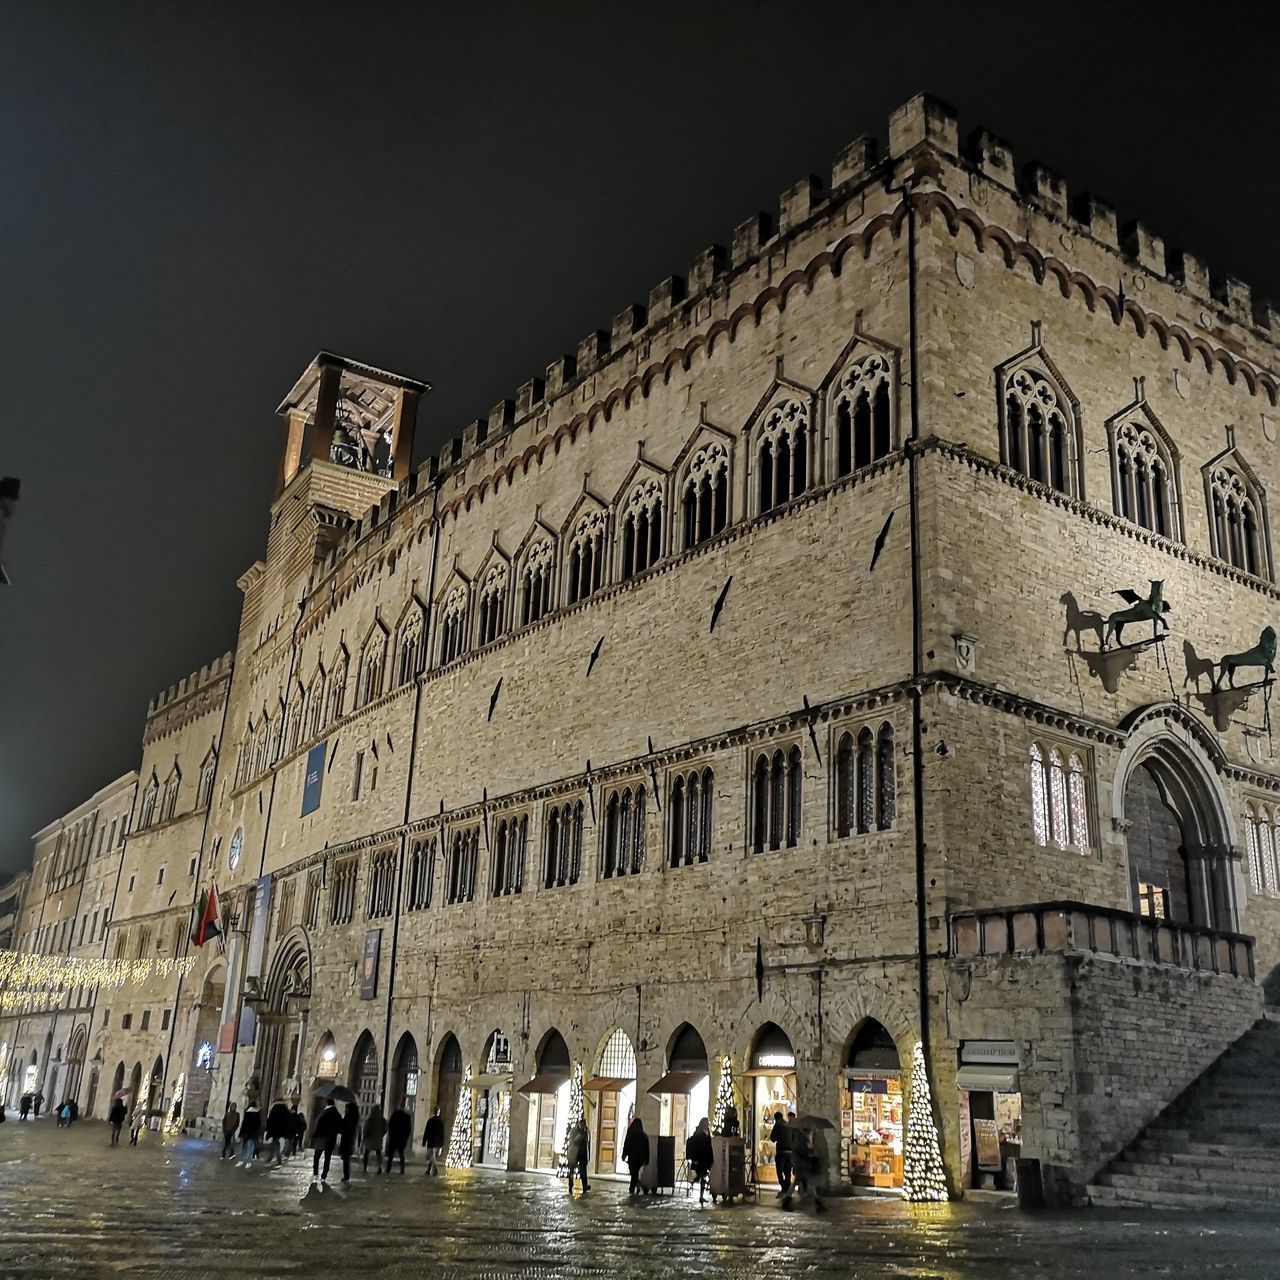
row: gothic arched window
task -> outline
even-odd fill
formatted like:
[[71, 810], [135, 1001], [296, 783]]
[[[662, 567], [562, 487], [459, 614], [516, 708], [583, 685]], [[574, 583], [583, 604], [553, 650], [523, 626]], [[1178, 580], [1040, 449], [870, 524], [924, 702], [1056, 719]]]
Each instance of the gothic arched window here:
[[671, 783], [670, 806], [669, 866], [676, 867], [709, 862], [713, 828], [714, 774], [710, 766], [677, 775]]
[[484, 575], [479, 588], [479, 631], [477, 639], [479, 646], [487, 645], [498, 639], [506, 631], [506, 607], [508, 576], [508, 567], [503, 561], [492, 565]]
[[577, 883], [580, 876], [583, 826], [583, 804], [578, 800], [553, 807], [548, 811], [545, 856], [545, 887], [550, 888]]
[[788, 398], [777, 403], [767, 414], [757, 437], [756, 452], [758, 487], [758, 513], [764, 514], [800, 495], [808, 488], [809, 413], [806, 407], [797, 400]]
[[453, 833], [448, 860], [447, 887], [447, 900], [450, 904], [474, 900], [480, 832], [478, 825]]
[[494, 843], [492, 884], [491, 891], [494, 896], [513, 896], [522, 892], [528, 829], [528, 815], [502, 819], [499, 823]]
[[831, 403], [835, 426], [835, 474], [843, 477], [885, 456], [891, 451], [893, 438], [891, 410], [891, 365], [886, 357], [876, 352], [850, 365], [838, 380]]
[[606, 801], [604, 834], [603, 877], [607, 879], [630, 874], [637, 874], [642, 869], [645, 849], [645, 789], [642, 784], [612, 792]]
[[212, 747], [201, 764], [201, 771], [197, 793], [197, 809], [202, 809], [208, 806], [211, 800], [216, 770], [217, 758], [216, 752]]
[[317, 736], [323, 723], [325, 694], [326, 690], [324, 668], [319, 664], [309, 684], [306, 695], [303, 734], [304, 739], [309, 740]]
[[164, 785], [162, 798], [160, 802], [159, 821], [164, 822], [171, 820], [174, 816], [181, 780], [181, 772], [175, 763], [168, 776]]
[[1029, 748], [1029, 763], [1033, 837], [1037, 844], [1085, 852], [1091, 844], [1087, 785], [1084, 760], [1079, 752], [1065, 752], [1058, 747], [1032, 742]]
[[841, 735], [835, 752], [836, 836], [840, 837], [891, 829], [896, 816], [896, 777], [893, 727], [885, 721], [877, 730], [865, 725], [856, 735], [851, 729]]
[[409, 683], [417, 677], [422, 666], [424, 630], [422, 609], [415, 603], [411, 603], [409, 610], [403, 615], [396, 638], [396, 657], [395, 680], [397, 687]]
[[436, 848], [436, 837], [424, 837], [414, 841], [410, 854], [407, 893], [407, 910], [411, 911], [423, 909], [431, 905], [434, 883]]
[[159, 790], [159, 783], [154, 770], [143, 792], [139, 810], [138, 826], [139, 830], [149, 827], [155, 820], [155, 814]]
[[554, 579], [555, 557], [554, 543], [548, 538], [543, 538], [533, 543], [526, 553], [520, 579], [521, 609], [521, 625], [531, 625], [549, 613], [552, 607], [552, 588]]
[[1021, 365], [1005, 376], [1002, 392], [1001, 444], [1004, 462], [1033, 480], [1073, 496], [1078, 496], [1078, 453], [1076, 413], [1072, 401], [1057, 379], [1046, 370], [1032, 365]]
[[729, 457], [726, 445], [716, 439], [697, 449], [690, 458], [682, 482], [681, 490], [682, 546], [686, 550], [720, 533], [728, 525]]
[[1211, 515], [1210, 526], [1212, 552], [1218, 558], [1249, 574], [1270, 578], [1270, 557], [1266, 539], [1267, 527], [1264, 495], [1247, 468], [1228, 457], [1211, 464], [1206, 473]]
[[772, 753], [762, 752], [757, 755], [753, 770], [753, 800], [752, 847], [755, 852], [795, 847], [799, 841], [802, 819], [802, 795], [803, 775], [801, 750], [797, 745], [787, 749], [777, 748]]
[[382, 696], [386, 649], [386, 633], [381, 626], [375, 626], [366, 641], [360, 657], [356, 702], [357, 710]]
[[1246, 852], [1251, 885], [1256, 893], [1275, 894], [1280, 883], [1280, 836], [1277, 832], [1277, 813], [1267, 806], [1250, 804], [1246, 807], [1245, 820]]
[[340, 646], [331, 671], [326, 691], [326, 703], [324, 717], [325, 725], [331, 724], [341, 718], [344, 712], [346, 687], [348, 675], [348, 655], [345, 647]]
[[607, 520], [604, 511], [596, 509], [585, 512], [577, 523], [568, 545], [568, 604], [572, 605], [587, 598], [603, 586], [603, 566]]
[[467, 588], [461, 583], [455, 583], [446, 596], [440, 612], [440, 665], [447, 665], [466, 652], [467, 601]]
[[638, 575], [654, 565], [661, 556], [662, 540], [663, 506], [662, 484], [652, 475], [635, 486], [626, 500], [621, 513], [622, 535], [622, 561], [620, 579], [624, 581]]
[[1162, 536], [1180, 538], [1179, 499], [1175, 466], [1170, 449], [1162, 434], [1140, 416], [1109, 424], [1112, 447], [1113, 484], [1116, 514]]

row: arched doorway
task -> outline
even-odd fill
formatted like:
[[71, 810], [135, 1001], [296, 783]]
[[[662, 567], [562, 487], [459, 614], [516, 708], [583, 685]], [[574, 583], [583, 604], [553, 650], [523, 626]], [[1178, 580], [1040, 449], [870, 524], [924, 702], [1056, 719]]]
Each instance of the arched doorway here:
[[143, 1071], [141, 1062], [136, 1062], [130, 1076], [128, 1104], [131, 1113], [134, 1108], [138, 1106], [140, 1102], [145, 1102], [145, 1095], [143, 1091]]
[[110, 1101], [113, 1103], [121, 1092], [125, 1087], [125, 1073], [126, 1069], [123, 1061], [119, 1061], [114, 1073]]
[[684, 1023], [674, 1033], [668, 1045], [666, 1074], [646, 1091], [661, 1099], [660, 1135], [674, 1137], [677, 1163], [682, 1157], [686, 1140], [700, 1119], [709, 1115], [709, 1062], [705, 1044], [699, 1032], [690, 1024]]
[[1114, 790], [1116, 827], [1125, 833], [1133, 911], [1145, 916], [1229, 931], [1239, 930], [1239, 867], [1228, 801], [1218, 777], [1219, 750], [1200, 725], [1173, 707], [1147, 708], [1134, 719], [1129, 742], [1121, 756]]
[[264, 1007], [259, 1015], [258, 1045], [255, 1065], [262, 1082], [262, 1098], [268, 1106], [277, 1099], [298, 1100], [302, 1087], [300, 1066], [304, 1059], [308, 1010], [311, 992], [310, 973], [310, 955], [305, 936], [299, 930], [284, 940], [278, 948], [267, 978]]
[[68, 1058], [68, 1069], [65, 1094], [67, 1098], [79, 1101], [79, 1095], [87, 1049], [88, 1037], [86, 1028], [80, 1025], [72, 1035]]
[[526, 1168], [555, 1171], [559, 1165], [559, 1156], [564, 1147], [569, 1120], [572, 1069], [568, 1046], [558, 1030], [552, 1029], [545, 1034], [535, 1057], [536, 1070], [533, 1078], [520, 1087], [520, 1092], [529, 1098], [529, 1120], [526, 1138]]
[[743, 1075], [751, 1081], [748, 1095], [751, 1101], [746, 1138], [753, 1162], [756, 1182], [774, 1184], [778, 1183], [774, 1145], [769, 1139], [775, 1114], [781, 1113], [784, 1117], [795, 1108], [796, 1096], [795, 1053], [789, 1037], [776, 1023], [768, 1022], [759, 1029], [753, 1039], [748, 1068]]
[[435, 1088], [435, 1105], [439, 1110], [443, 1122], [446, 1145], [446, 1154], [451, 1143], [457, 1113], [463, 1073], [463, 1062], [460, 1044], [452, 1033], [447, 1033], [438, 1049]]
[[377, 1048], [371, 1033], [367, 1030], [360, 1035], [353, 1052], [348, 1079], [349, 1086], [356, 1094], [362, 1117], [367, 1116], [373, 1106], [380, 1105], [381, 1095], [380, 1063]]
[[86, 1118], [93, 1117], [99, 1085], [99, 1067], [95, 1064], [91, 1069], [89, 1077], [88, 1088], [84, 1105], [84, 1114]]
[[479, 1164], [506, 1169], [509, 1155], [512, 1066], [508, 1039], [499, 1028], [489, 1035], [485, 1048], [483, 1071], [469, 1082], [476, 1095], [476, 1114], [479, 1127], [479, 1136], [477, 1146]]
[[188, 1065], [187, 1080], [183, 1107], [185, 1116], [192, 1118], [206, 1116], [211, 1095], [225, 985], [225, 967], [217, 964], [205, 977], [195, 1007], [196, 1016], [191, 1061]]
[[146, 1112], [149, 1120], [155, 1114], [162, 1112], [163, 1096], [163, 1080], [164, 1066], [162, 1057], [157, 1056], [153, 1065], [151, 1074], [147, 1083]]
[[325, 1032], [317, 1043], [314, 1058], [310, 1100], [308, 1106], [311, 1125], [324, 1107], [324, 1101], [315, 1095], [315, 1091], [318, 1087], [336, 1082], [338, 1070], [336, 1042], [331, 1032]]
[[847, 1146], [847, 1168], [850, 1179], [855, 1185], [901, 1188], [903, 1168], [903, 1096], [900, 1058], [896, 1043], [887, 1029], [875, 1019], [866, 1019], [856, 1030], [850, 1041], [841, 1093], [841, 1108], [852, 1113], [852, 1137]]
[[45, 1102], [51, 1107], [57, 1105], [53, 1095], [56, 1082], [54, 1073], [52, 1032], [50, 1031], [45, 1038], [42, 1052], [39, 1058], [39, 1062], [43, 1067], [42, 1077], [43, 1083], [36, 1086], [45, 1094]]
[[390, 1105], [392, 1109], [399, 1108], [407, 1111], [412, 1121], [416, 1119], [415, 1113], [418, 1090], [419, 1063], [417, 1046], [413, 1036], [406, 1032], [402, 1037], [397, 1047], [393, 1061], [392, 1095]]
[[635, 1111], [636, 1087], [636, 1057], [632, 1043], [627, 1033], [618, 1027], [607, 1036], [596, 1057], [592, 1076], [583, 1084], [584, 1093], [595, 1095], [597, 1104], [594, 1141], [596, 1171], [613, 1174], [627, 1171], [621, 1155], [627, 1127]]

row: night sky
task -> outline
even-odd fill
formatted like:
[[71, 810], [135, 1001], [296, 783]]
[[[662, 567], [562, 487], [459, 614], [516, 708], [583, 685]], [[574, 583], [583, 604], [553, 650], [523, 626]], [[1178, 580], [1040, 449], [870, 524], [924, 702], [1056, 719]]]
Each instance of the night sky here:
[[959, 108], [962, 134], [981, 123], [1066, 176], [1072, 193], [1090, 189], [1261, 294], [1280, 298], [1273, 32], [1258, 25], [1273, 7], [1219, 5], [1186, 26], [1171, 5], [946, 5], [699, 3], [486, 5], [144, 4], [0, 0], [0, 473], [20, 476], [23, 492], [3, 551], [14, 585], [0, 589], [0, 871], [28, 863], [31, 833], [138, 763], [147, 699], [232, 646], [240, 601], [235, 578], [262, 553], [283, 427], [272, 410], [320, 347], [433, 382], [419, 419], [418, 461], [669, 274], [676, 273], [807, 171], [827, 176], [836, 150], [861, 133], [885, 140], [890, 110], [923, 89]]

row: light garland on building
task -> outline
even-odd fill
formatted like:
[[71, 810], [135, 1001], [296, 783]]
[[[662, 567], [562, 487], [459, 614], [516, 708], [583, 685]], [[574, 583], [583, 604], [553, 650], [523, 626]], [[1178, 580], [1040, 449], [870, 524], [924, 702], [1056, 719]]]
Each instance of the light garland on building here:
[[581, 1065], [574, 1067], [571, 1080], [568, 1104], [568, 1118], [566, 1132], [575, 1124], [584, 1121], [585, 1115], [585, 1098], [583, 1086], [583, 1078]]
[[905, 1145], [903, 1186], [905, 1199], [912, 1202], [941, 1202], [949, 1199], [937, 1130], [934, 1120], [930, 1087], [922, 1043], [918, 1040], [913, 1048], [910, 1101], [907, 1117]]
[[22, 1009], [47, 1008], [59, 1004], [68, 993], [64, 990], [43, 991], [23, 990], [19, 989], [0, 992], [0, 1011], [9, 1012]]
[[469, 1168], [472, 1163], [472, 1091], [470, 1084], [472, 1073], [471, 1066], [466, 1066], [462, 1080], [458, 1103], [446, 1158], [446, 1166], [457, 1168]]
[[714, 1110], [713, 1131], [717, 1133], [723, 1132], [725, 1113], [728, 1107], [734, 1104], [734, 1084], [731, 1058], [726, 1055], [721, 1058], [720, 1073]]
[[0, 987], [23, 990], [28, 993], [64, 992], [78, 986], [120, 988], [127, 983], [140, 983], [152, 977], [168, 978], [175, 973], [185, 977], [195, 967], [196, 957], [178, 959], [170, 957], [128, 960], [40, 955], [0, 950]]

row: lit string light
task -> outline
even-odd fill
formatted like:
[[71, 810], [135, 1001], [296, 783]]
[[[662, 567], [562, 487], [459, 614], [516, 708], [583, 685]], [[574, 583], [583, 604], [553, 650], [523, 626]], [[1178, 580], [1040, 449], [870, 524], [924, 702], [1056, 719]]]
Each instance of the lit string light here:
[[734, 1104], [734, 1083], [731, 1058], [726, 1054], [721, 1060], [721, 1066], [714, 1111], [713, 1130], [718, 1133], [723, 1132], [725, 1113], [728, 1107]]
[[459, 1093], [459, 1098], [447, 1154], [446, 1166], [456, 1168], [469, 1168], [472, 1163], [472, 1090], [470, 1086], [472, 1068], [468, 1065], [465, 1069]]
[[910, 1101], [907, 1118], [904, 1158], [904, 1198], [913, 1202], [941, 1202], [949, 1199], [937, 1130], [934, 1120], [930, 1087], [922, 1043], [917, 1041], [913, 1050]]
[[0, 950], [0, 986], [8, 990], [3, 994], [64, 992], [78, 986], [120, 988], [129, 982], [138, 983], [155, 976], [166, 978], [176, 973], [185, 976], [195, 967], [196, 957], [178, 959], [170, 957], [128, 960], [40, 955]]

